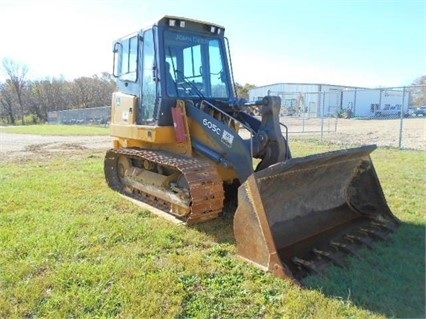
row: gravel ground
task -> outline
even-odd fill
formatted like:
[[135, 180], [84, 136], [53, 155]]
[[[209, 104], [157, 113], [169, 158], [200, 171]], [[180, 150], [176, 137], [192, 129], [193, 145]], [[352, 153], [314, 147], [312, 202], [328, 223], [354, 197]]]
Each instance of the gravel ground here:
[[[323, 120], [314, 118], [312, 119], [305, 119], [293, 117], [286, 117], [281, 119], [289, 128], [290, 144], [292, 137], [296, 137], [301, 138], [305, 137], [319, 139], [346, 147], [370, 144], [375, 144], [381, 147], [393, 147], [398, 148], [401, 141], [401, 148], [406, 149], [413, 149], [426, 151], [426, 118], [411, 118], [403, 119], [402, 124], [400, 119], [368, 119], [364, 120], [356, 119], [342, 119], [328, 118]], [[321, 130], [324, 132], [321, 137]], [[310, 132], [316, 132], [314, 135]]]

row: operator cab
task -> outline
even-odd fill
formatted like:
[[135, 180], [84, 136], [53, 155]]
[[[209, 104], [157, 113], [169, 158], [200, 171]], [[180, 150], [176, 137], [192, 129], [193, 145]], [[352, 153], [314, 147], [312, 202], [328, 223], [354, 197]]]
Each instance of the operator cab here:
[[228, 64], [224, 38], [224, 27], [215, 24], [170, 16], [165, 16], [150, 27], [120, 39], [114, 43], [114, 67], [113, 74], [117, 79], [118, 90], [122, 93], [137, 97], [136, 124], [143, 125], [143, 124], [164, 126], [173, 125], [170, 108], [175, 106], [177, 99], [191, 100], [195, 102], [202, 100], [216, 100], [227, 102], [233, 99], [233, 88]]

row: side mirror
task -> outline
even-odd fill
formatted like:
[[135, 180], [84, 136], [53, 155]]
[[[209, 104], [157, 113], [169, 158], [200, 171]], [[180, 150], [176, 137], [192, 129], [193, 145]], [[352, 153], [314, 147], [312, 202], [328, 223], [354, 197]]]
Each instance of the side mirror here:
[[120, 42], [115, 42], [113, 48], [113, 70], [112, 74], [114, 77], [118, 77], [118, 68], [119, 62], [118, 64], [119, 55], [122, 45]]

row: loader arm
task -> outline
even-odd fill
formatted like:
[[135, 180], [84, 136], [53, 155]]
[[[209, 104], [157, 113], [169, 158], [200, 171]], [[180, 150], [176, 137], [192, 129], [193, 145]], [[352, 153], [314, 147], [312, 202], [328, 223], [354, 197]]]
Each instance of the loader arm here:
[[[231, 168], [237, 171], [238, 179], [242, 184], [253, 172], [253, 165], [252, 158], [257, 158], [261, 160], [256, 169], [260, 170], [291, 158], [291, 156], [287, 142], [282, 133], [279, 121], [280, 101], [279, 97], [268, 96], [255, 103], [261, 106], [261, 121], [245, 112], [247, 105], [228, 106], [227, 112], [207, 101], [202, 101], [195, 105], [188, 101], [186, 105], [188, 116], [203, 130], [204, 134], [194, 131], [190, 134], [192, 138], [192, 146], [198, 152], [226, 168]], [[241, 137], [234, 125], [237, 120], [250, 134], [250, 137]], [[209, 143], [206, 139], [215, 141]]]
[[[254, 136], [254, 143], [259, 146], [254, 151], [253, 157], [261, 159], [261, 161], [257, 166], [256, 171], [262, 170], [274, 164], [285, 161], [291, 158], [291, 155], [287, 140], [282, 133], [279, 117], [281, 105], [281, 99], [276, 96], [266, 96], [261, 101], [256, 103], [260, 107], [261, 123], [253, 128], [256, 133]], [[247, 118], [248, 114], [244, 113]]]

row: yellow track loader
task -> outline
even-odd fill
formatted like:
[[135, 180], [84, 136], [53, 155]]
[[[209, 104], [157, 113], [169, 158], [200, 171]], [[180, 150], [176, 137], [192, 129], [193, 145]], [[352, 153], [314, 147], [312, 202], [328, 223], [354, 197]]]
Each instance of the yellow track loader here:
[[[106, 153], [104, 164], [106, 181], [112, 189], [162, 210], [189, 224], [204, 222], [218, 217], [223, 212], [225, 198], [238, 197], [238, 205], [234, 218], [234, 230], [238, 253], [250, 262], [283, 278], [289, 278], [299, 282], [309, 273], [322, 273], [328, 264], [344, 265], [344, 256], [356, 255], [360, 247], [370, 247], [376, 239], [386, 239], [397, 227], [399, 222], [389, 209], [369, 155], [376, 146], [367, 146], [293, 159], [288, 144], [287, 127], [279, 122], [281, 102], [279, 97], [267, 96], [258, 102], [249, 103], [237, 97], [233, 80], [229, 53], [223, 27], [217, 24], [172, 16], [165, 16], [146, 28], [117, 40], [113, 46], [114, 57], [113, 72], [119, 86], [112, 99], [111, 134], [114, 138], [113, 148]], [[254, 107], [259, 108], [260, 116], [253, 116], [249, 110]]]

